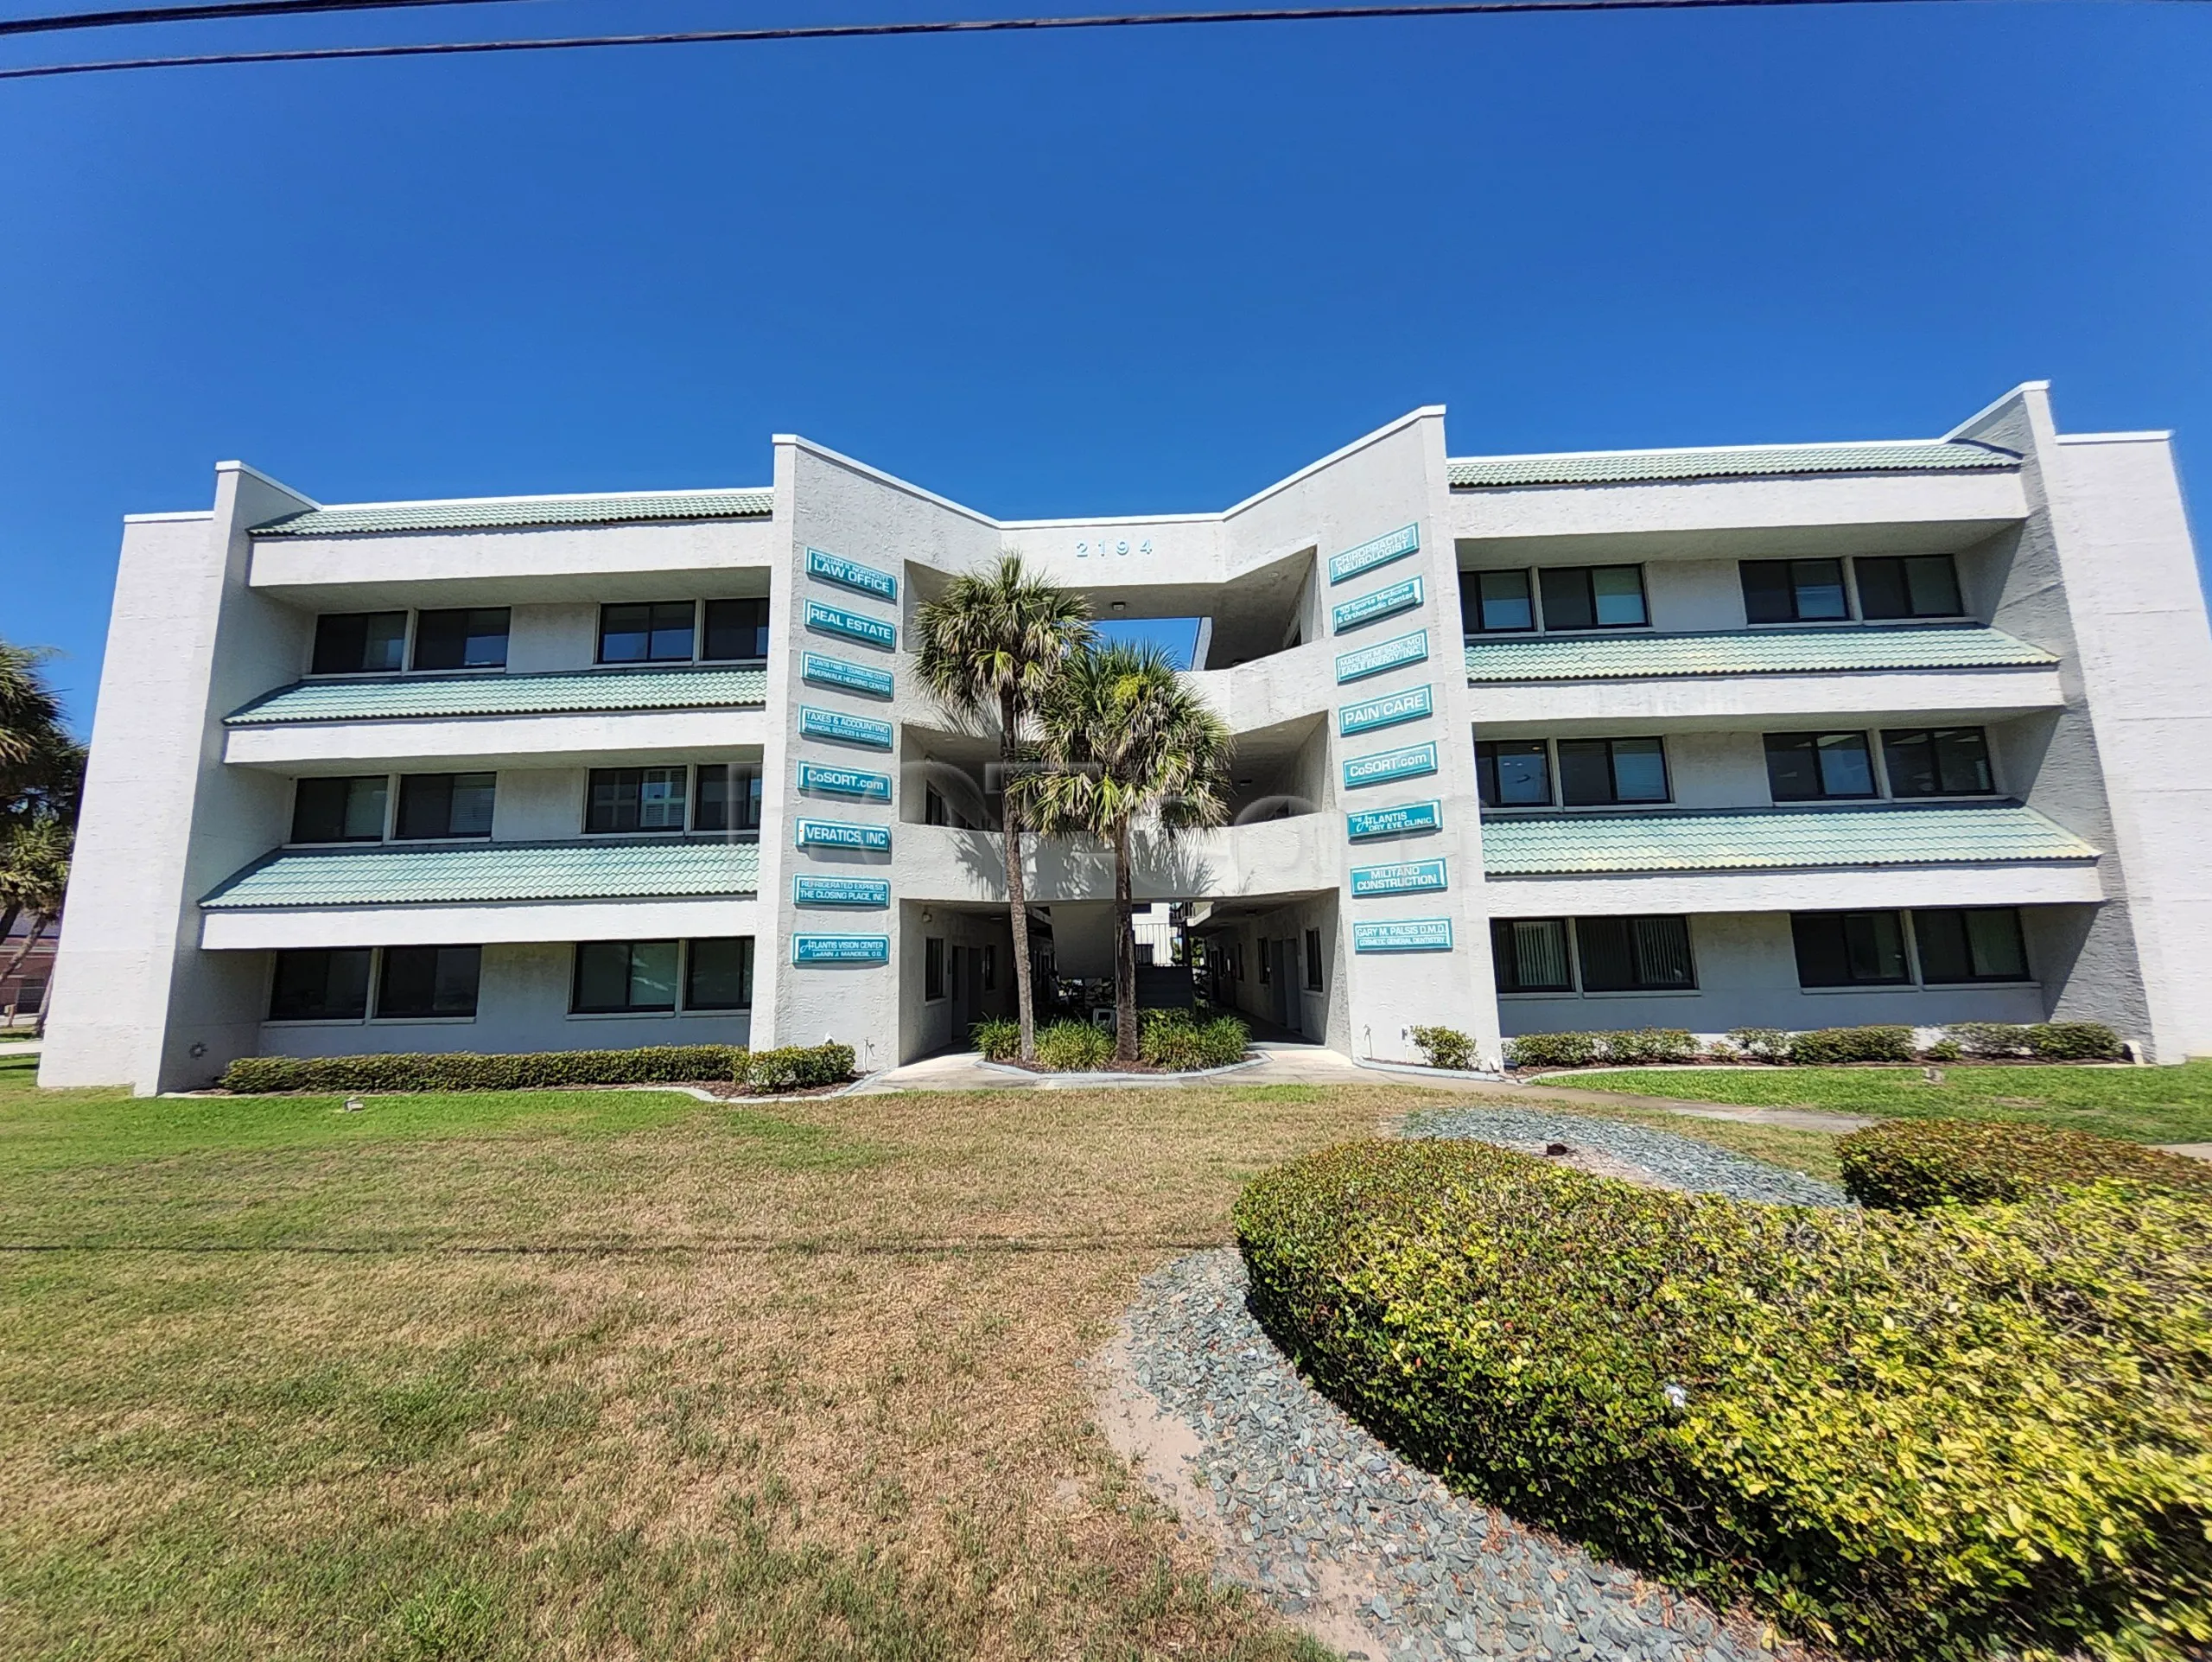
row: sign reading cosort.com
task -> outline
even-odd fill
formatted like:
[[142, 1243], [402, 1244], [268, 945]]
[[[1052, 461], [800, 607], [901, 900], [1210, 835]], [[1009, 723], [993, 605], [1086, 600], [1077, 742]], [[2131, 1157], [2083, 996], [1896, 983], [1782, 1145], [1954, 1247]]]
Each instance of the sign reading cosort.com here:
[[799, 790], [858, 798], [875, 801], [888, 801], [892, 793], [892, 781], [889, 775], [802, 761], [798, 769], [798, 782]]
[[1452, 947], [1452, 930], [1451, 920], [1441, 918], [1353, 924], [1353, 945], [1356, 952], [1448, 951]]
[[1438, 768], [1438, 753], [1433, 741], [1421, 745], [1345, 760], [1342, 768], [1344, 786], [1351, 789], [1433, 774]]
[[1351, 895], [1357, 898], [1443, 890], [1447, 888], [1446, 862], [1440, 858], [1353, 869], [1350, 873]]
[[1348, 813], [1346, 818], [1348, 837], [1354, 841], [1394, 836], [1433, 832], [1441, 829], [1440, 803], [1434, 800]]
[[1338, 711], [1338, 735], [1347, 736], [1429, 716], [1433, 710], [1433, 685], [1426, 684], [1359, 704], [1341, 706]]
[[1335, 661], [1336, 678], [1340, 685], [1402, 665], [1426, 661], [1428, 655], [1427, 632], [1421, 630], [1337, 657]]
[[806, 627], [816, 632], [836, 634], [887, 649], [896, 647], [896, 627], [889, 622], [809, 600], [806, 608]]
[[1410, 525], [1330, 557], [1327, 572], [1332, 585], [1346, 581], [1363, 573], [1416, 552], [1420, 547], [1418, 525]]
[[810, 576], [888, 601], [897, 600], [898, 581], [894, 575], [810, 547], [806, 550], [807, 570]]
[[884, 963], [889, 959], [888, 935], [833, 934], [794, 934], [791, 961], [795, 964], [851, 963]]

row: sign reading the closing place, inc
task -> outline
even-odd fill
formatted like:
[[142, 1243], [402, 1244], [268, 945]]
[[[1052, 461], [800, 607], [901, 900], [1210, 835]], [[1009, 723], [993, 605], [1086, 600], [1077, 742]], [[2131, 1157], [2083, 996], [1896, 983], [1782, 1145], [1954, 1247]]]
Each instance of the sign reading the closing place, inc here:
[[889, 775], [810, 762], [801, 761], [798, 772], [798, 786], [802, 791], [859, 798], [869, 800], [888, 801], [893, 789]]
[[803, 654], [803, 674], [804, 680], [817, 685], [834, 686], [885, 698], [893, 696], [894, 682], [892, 672], [854, 664], [824, 655], [809, 653]]
[[802, 818], [796, 821], [796, 846], [802, 848], [830, 848], [875, 852], [887, 851], [891, 848], [891, 833], [888, 826], [838, 822]]
[[1438, 858], [1354, 869], [1350, 872], [1351, 894], [1357, 898], [1442, 890], [1447, 887], [1446, 861]]
[[1436, 773], [1439, 759], [1435, 744], [1432, 742], [1345, 760], [1342, 767], [1344, 787], [1356, 788]]
[[1327, 572], [1332, 585], [1344, 582], [1363, 573], [1417, 552], [1420, 545], [1417, 525], [1410, 525], [1330, 557]]
[[803, 705], [800, 710], [800, 729], [803, 735], [887, 750], [893, 745], [893, 728], [889, 722]]
[[890, 901], [890, 884], [887, 879], [802, 875], [794, 878], [794, 901], [802, 906], [887, 907]]
[[810, 546], [806, 551], [807, 570], [810, 576], [887, 601], [896, 601], [898, 592], [898, 579], [893, 575]]
[[1354, 950], [1358, 952], [1447, 951], [1452, 946], [1452, 931], [1450, 919], [1440, 918], [1354, 923], [1353, 929]]
[[888, 649], [896, 646], [896, 628], [892, 623], [810, 600], [806, 607], [806, 627], [817, 632], [831, 634]]
[[1332, 631], [1340, 634], [1417, 607], [1424, 602], [1423, 579], [1416, 576], [1349, 601], [1332, 608]]
[[1336, 657], [1336, 678], [1339, 685], [1357, 680], [1405, 665], [1425, 661], [1428, 656], [1427, 631], [1421, 630]]
[[794, 934], [792, 957], [793, 964], [858, 963], [884, 963], [890, 957], [888, 935], [842, 934]]
[[1347, 736], [1425, 717], [1433, 713], [1433, 686], [1427, 684], [1365, 702], [1342, 706], [1338, 712], [1338, 735]]
[[1433, 800], [1347, 813], [1347, 836], [1353, 841], [1395, 836], [1433, 832], [1441, 829], [1440, 804]]

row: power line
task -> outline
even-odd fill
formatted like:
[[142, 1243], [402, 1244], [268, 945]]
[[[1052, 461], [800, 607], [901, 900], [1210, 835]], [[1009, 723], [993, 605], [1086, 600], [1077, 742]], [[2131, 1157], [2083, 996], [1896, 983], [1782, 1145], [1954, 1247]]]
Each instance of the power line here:
[[219, 3], [133, 8], [0, 19], [0, 37], [146, 24], [206, 22], [270, 16], [467, 4], [506, 3], [509, 0], [223, 0]]

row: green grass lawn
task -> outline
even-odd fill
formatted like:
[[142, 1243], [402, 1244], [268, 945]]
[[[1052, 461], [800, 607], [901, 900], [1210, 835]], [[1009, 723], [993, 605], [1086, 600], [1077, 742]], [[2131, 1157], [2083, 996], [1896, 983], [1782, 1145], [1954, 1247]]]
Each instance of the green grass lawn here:
[[1767, 1069], [1641, 1070], [1559, 1076], [1559, 1083], [1594, 1090], [1750, 1105], [1802, 1108], [1881, 1117], [2003, 1118], [2152, 1143], [2212, 1142], [2212, 1061], [2194, 1061], [2177, 1067], [2124, 1068], [1946, 1065], [1941, 1083], [1929, 1083], [1920, 1068], [1808, 1067]]

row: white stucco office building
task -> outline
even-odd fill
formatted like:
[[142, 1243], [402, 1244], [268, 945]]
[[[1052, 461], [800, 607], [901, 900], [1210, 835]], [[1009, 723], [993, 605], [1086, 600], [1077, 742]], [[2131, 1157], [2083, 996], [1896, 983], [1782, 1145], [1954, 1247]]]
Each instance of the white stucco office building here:
[[[1220, 513], [1005, 523], [796, 437], [780, 437], [763, 488], [326, 506], [238, 463], [217, 468], [213, 507], [128, 521], [41, 1079], [189, 1087], [243, 1054], [847, 1041], [876, 1067], [939, 1048], [1012, 1002], [989, 742], [962, 733], [918, 691], [908, 652], [916, 607], [949, 577], [1013, 547], [1113, 618], [1204, 618], [1197, 682], [1237, 735], [1233, 825], [1145, 855], [1139, 897], [1186, 904], [1224, 1001], [1356, 1056], [1410, 1060], [1412, 1024], [1461, 1027], [1493, 1058], [1503, 1035], [1545, 1029], [2099, 1018], [2164, 1060], [2212, 1049], [2212, 644], [2166, 436], [2057, 434], [2044, 386], [2027, 385], [1936, 440], [1452, 459], [1441, 409], [1421, 409]], [[1028, 881], [1062, 975], [1106, 974], [1110, 869], [1099, 851], [1046, 844]]]

